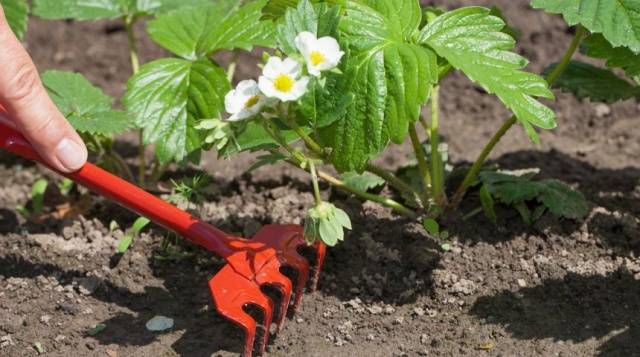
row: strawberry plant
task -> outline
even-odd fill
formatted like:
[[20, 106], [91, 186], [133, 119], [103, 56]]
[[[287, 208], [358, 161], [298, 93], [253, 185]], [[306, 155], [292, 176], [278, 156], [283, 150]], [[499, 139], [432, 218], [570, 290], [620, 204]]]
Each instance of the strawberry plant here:
[[[564, 55], [541, 75], [525, 71], [528, 61], [513, 51], [519, 30], [509, 26], [499, 9], [470, 6], [447, 11], [433, 7], [421, 7], [419, 0], [164, 0], [144, 1], [122, 0], [81, 1], [33, 0], [33, 14], [44, 18], [85, 20], [120, 19], [128, 34], [132, 74], [122, 99], [124, 110], [115, 109], [111, 99], [78, 74], [54, 71], [43, 74], [45, 84], [58, 106], [98, 155], [102, 165], [142, 184], [156, 182], [171, 164], [199, 163], [202, 151], [213, 150], [226, 159], [242, 152], [261, 152], [249, 170], [283, 161], [308, 173], [316, 204], [307, 213], [305, 229], [308, 241], [321, 240], [330, 245], [338, 243], [352, 226], [348, 215], [321, 196], [321, 182], [365, 200], [374, 201], [412, 219], [421, 219], [430, 232], [443, 235], [436, 219], [457, 209], [469, 189], [477, 190], [479, 208], [491, 221], [497, 219], [493, 207], [498, 203], [515, 207], [528, 224], [547, 211], [574, 220], [587, 214], [584, 197], [558, 180], [534, 180], [532, 176], [492, 170], [484, 162], [506, 132], [518, 123], [534, 143], [540, 142], [538, 132], [556, 127], [556, 114], [545, 104], [554, 99], [550, 85], [596, 100], [611, 101], [637, 97], [640, 72], [638, 54], [640, 50], [638, 6], [633, 0], [614, 1], [598, 7], [598, 0], [532, 0], [531, 6], [564, 15], [575, 34]], [[513, 114], [496, 132], [470, 167], [456, 167], [449, 162], [447, 145], [440, 135], [440, 128], [448, 122], [440, 113], [440, 86], [443, 79], [455, 71], [461, 72], [489, 95], [495, 95]], [[113, 135], [137, 129], [141, 141], [136, 175], [113, 149]], [[142, 64], [138, 63], [136, 23], [144, 17], [148, 36], [172, 56]], [[374, 163], [387, 148], [407, 142], [414, 148], [412, 160], [394, 173]], [[255, 78], [234, 78], [238, 55], [257, 46], [265, 50]], [[23, 1], [1, 0], [17, 4], [12, 27], [24, 32], [27, 7]], [[572, 60], [577, 50], [604, 63], [602, 67]], [[229, 52], [233, 61], [225, 67], [218, 60], [220, 52]], [[155, 148], [154, 160], [147, 163], [146, 146]], [[192, 194], [182, 184], [183, 194]]]

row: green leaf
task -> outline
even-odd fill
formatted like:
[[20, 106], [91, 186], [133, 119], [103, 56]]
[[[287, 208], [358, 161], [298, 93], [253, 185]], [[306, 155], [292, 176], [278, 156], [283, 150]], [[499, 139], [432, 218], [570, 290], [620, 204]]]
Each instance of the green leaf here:
[[590, 57], [606, 60], [605, 65], [610, 68], [622, 68], [629, 77], [633, 77], [640, 76], [640, 54], [636, 54], [626, 47], [614, 47], [600, 34], [592, 34], [582, 41], [581, 52]]
[[436, 220], [432, 218], [427, 218], [423, 221], [423, 225], [427, 232], [435, 236], [439, 236], [440, 232], [440, 226]]
[[517, 28], [513, 27], [509, 25], [506, 18], [503, 14], [502, 10], [498, 7], [493, 5], [490, 9], [490, 15], [495, 16], [501, 19], [505, 24], [504, 29], [503, 27], [502, 31], [517, 40], [520, 36], [521, 35], [521, 31]]
[[223, 49], [231, 50], [238, 48], [249, 50], [255, 45], [272, 45], [274, 27], [272, 22], [259, 20], [262, 15], [261, 10], [267, 0], [253, 1], [239, 8], [236, 0], [222, 0], [211, 6], [182, 9], [160, 16], [155, 20], [149, 22], [147, 30], [151, 38], [160, 45], [175, 54], [187, 59], [194, 60], [206, 57], [218, 50]]
[[539, 182], [533, 181], [526, 181], [515, 177], [514, 180], [510, 182], [505, 182], [498, 184], [487, 184], [485, 183], [490, 193], [502, 202], [508, 205], [513, 205], [522, 202], [534, 199], [540, 195], [545, 189], [544, 185]]
[[117, 18], [125, 15], [125, 9], [122, 5], [129, 5], [117, 0], [33, 0], [33, 12], [36, 16], [48, 19], [66, 19], [70, 18], [80, 20], [93, 20], [109, 18]]
[[310, 245], [317, 241], [320, 237], [319, 228], [319, 224], [317, 220], [308, 216], [306, 216], [304, 224], [304, 237], [306, 242]]
[[117, 252], [122, 254], [128, 250], [133, 241], [133, 237], [130, 233], [126, 235], [122, 236], [120, 240], [118, 241]]
[[339, 224], [340, 226], [350, 230], [352, 229], [352, 224], [350, 218], [346, 212], [334, 206], [333, 213], [336, 224]]
[[18, 39], [22, 39], [23, 36], [27, 29], [28, 23], [29, 6], [26, 0], [0, 0], [0, 4], [3, 10], [7, 21], [11, 29], [14, 33]]
[[59, 109], [77, 131], [84, 133], [99, 134], [108, 136], [122, 133], [133, 127], [133, 119], [123, 111], [111, 109], [113, 100], [98, 88], [94, 86], [80, 74], [76, 73], [51, 70], [46, 72], [42, 76], [43, 82], [50, 96]]
[[322, 3], [315, 6], [308, 0], [300, 0], [296, 7], [287, 8], [283, 21], [276, 27], [276, 35], [279, 46], [284, 52], [290, 55], [294, 55], [299, 52], [295, 44], [295, 38], [302, 32], [310, 32], [314, 34], [319, 38], [325, 36], [338, 37], [337, 31], [340, 20], [340, 7], [336, 6], [330, 6], [326, 3]]
[[[566, 92], [570, 92], [581, 98], [590, 98], [595, 101], [614, 102], [631, 98], [640, 95], [640, 89], [624, 79], [619, 77], [610, 70], [597, 67], [587, 63], [576, 61], [571, 61], [554, 84], [554, 87], [558, 88]], [[553, 71], [556, 65], [554, 64], [545, 71], [547, 72]]]
[[485, 183], [480, 189], [479, 192], [480, 201], [484, 212], [485, 216], [495, 224], [497, 222], [497, 218], [494, 207], [495, 203], [491, 194]]
[[539, 200], [554, 214], [560, 216], [570, 219], [583, 219], [588, 213], [588, 205], [586, 200], [582, 193], [573, 189], [565, 183], [555, 179], [549, 179], [541, 181], [545, 185], [545, 189], [541, 195]]
[[555, 114], [552, 110], [534, 99], [536, 97], [553, 98], [546, 81], [537, 75], [520, 70], [529, 62], [519, 54], [508, 51], [514, 47], [515, 42], [512, 37], [502, 32], [505, 24], [500, 18], [490, 15], [490, 10], [482, 7], [465, 7], [441, 15], [424, 27], [419, 37], [419, 42], [429, 46], [456, 68], [462, 70], [470, 79], [479, 84], [488, 92], [496, 94], [507, 107], [512, 110], [533, 141], [540, 141], [533, 126], [549, 130], [556, 126]]
[[[277, 19], [285, 15], [287, 8], [294, 8], [298, 5], [301, 0], [268, 0], [266, 5], [263, 9], [263, 13], [265, 18], [273, 19]], [[346, 0], [322, 0], [329, 4], [336, 5], [343, 5]], [[311, 3], [319, 3], [321, 0], [312, 0]]]
[[250, 172], [254, 171], [259, 168], [267, 165], [271, 165], [276, 163], [287, 158], [287, 156], [279, 152], [269, 154], [258, 157], [256, 162], [246, 171]]
[[532, 213], [530, 209], [525, 202], [518, 202], [513, 205], [513, 206], [519, 213], [524, 223], [528, 225], [532, 225], [533, 222], [532, 217]]
[[33, 11], [35, 15], [47, 19], [65, 19], [88, 20], [111, 19], [128, 16], [139, 16], [149, 14], [169, 11], [181, 8], [200, 6], [211, 3], [211, 0], [33, 0]]
[[60, 192], [63, 196], [67, 196], [72, 189], [75, 183], [71, 180], [67, 178], [65, 178], [58, 182], [58, 188]]
[[334, 224], [328, 219], [321, 219], [319, 222], [319, 229], [318, 229], [320, 236], [321, 240], [327, 245], [332, 247], [336, 245], [338, 241], [342, 240], [343, 232], [341, 227], [336, 227], [338, 226]]
[[556, 14], [562, 14], [566, 22], [571, 25], [581, 24], [592, 33], [601, 33], [614, 46], [626, 46], [636, 53], [640, 53], [640, 2], [635, 0], [534, 0], [531, 3], [534, 8], [541, 8], [548, 12]]
[[[328, 72], [323, 79], [325, 82], [324, 86], [314, 77], [311, 78], [308, 88], [307, 94], [303, 96], [298, 107], [302, 117], [308, 121], [310, 126], [316, 130], [326, 127], [341, 119], [345, 114], [349, 105], [353, 98], [351, 93], [345, 93], [347, 82], [342, 74]], [[340, 96], [335, 94], [340, 92]]]
[[171, 58], [153, 61], [141, 67], [140, 71], [129, 80], [124, 98], [124, 104], [135, 117], [136, 123], [143, 128], [143, 139], [145, 144], [156, 144], [158, 158], [163, 164], [172, 160], [181, 161], [188, 155], [198, 151], [202, 145], [202, 133], [195, 128], [199, 120], [218, 117], [223, 107], [223, 98], [231, 88], [224, 70], [207, 59], [192, 61]]
[[[214, 2], [219, 2], [225, 0], [142, 0], [138, 3], [145, 3], [150, 4], [146, 6], [146, 7], [145, 11], [151, 13], [165, 13], [171, 11], [193, 7], [201, 7], [205, 6], [210, 5]], [[145, 8], [145, 6], [141, 7]]]
[[346, 172], [341, 175], [342, 181], [348, 186], [357, 190], [366, 192], [367, 191], [381, 187], [385, 185], [385, 180], [376, 175], [368, 173], [359, 174], [356, 172]]
[[[227, 144], [219, 152], [220, 157], [228, 157], [236, 153], [246, 151], [256, 151], [279, 147], [279, 145], [269, 134], [265, 129], [260, 121], [265, 119], [260, 118], [259, 120], [238, 123], [234, 128], [234, 133]], [[286, 141], [291, 144], [299, 140], [298, 135], [292, 130], [281, 130], [281, 133]], [[303, 128], [308, 134], [309, 129]]]
[[410, 0], [348, 1], [345, 14], [340, 23], [341, 37], [347, 43], [350, 54], [346, 59], [341, 95], [351, 95], [345, 115], [333, 124], [320, 132], [326, 145], [332, 148], [332, 162], [338, 171], [363, 171], [367, 161], [381, 152], [391, 140], [396, 143], [403, 142], [408, 132], [408, 125], [417, 120], [422, 106], [427, 100], [432, 86], [438, 79], [437, 58], [431, 50], [413, 43], [422, 15], [417, 1]]
[[495, 198], [508, 205], [511, 205], [517, 209], [522, 216], [524, 221], [529, 224], [534, 220], [533, 218], [542, 214], [541, 212], [535, 212], [534, 216], [526, 204], [527, 201], [537, 200], [549, 209], [553, 214], [571, 219], [579, 219], [584, 217], [588, 212], [588, 205], [583, 195], [566, 184], [556, 179], [549, 179], [538, 181], [531, 181], [531, 175], [526, 173], [519, 176], [512, 173], [501, 173], [481, 172], [480, 177], [485, 184], [488, 190]]
[[44, 178], [40, 178], [33, 183], [31, 191], [31, 206], [33, 213], [37, 214], [42, 212], [44, 208], [44, 195], [48, 185], [48, 181]]
[[276, 32], [279, 45], [285, 53], [292, 55], [298, 52], [294, 42], [299, 33], [307, 31], [317, 34], [318, 24], [318, 17], [313, 6], [309, 0], [300, 0], [295, 8], [288, 8], [285, 13], [284, 20], [277, 28]]
[[145, 217], [140, 217], [136, 219], [136, 220], [133, 224], [131, 230], [134, 235], [136, 235], [140, 234], [141, 230], [145, 228], [150, 222], [150, 220]]

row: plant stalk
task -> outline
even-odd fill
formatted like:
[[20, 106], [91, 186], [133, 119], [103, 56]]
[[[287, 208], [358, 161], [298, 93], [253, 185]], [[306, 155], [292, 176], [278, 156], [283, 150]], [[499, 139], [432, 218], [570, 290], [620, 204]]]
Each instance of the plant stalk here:
[[[135, 38], [134, 25], [137, 19], [133, 16], [127, 16], [125, 19], [125, 26], [127, 34], [129, 51], [132, 71], [134, 75], [138, 73], [140, 67], [137, 46]], [[145, 186], [146, 174], [146, 146], [144, 143], [142, 129], [140, 129], [138, 134], [139, 146], [139, 159], [138, 182], [141, 186]]]
[[418, 162], [418, 167], [420, 174], [423, 187], [422, 202], [425, 208], [430, 206], [429, 198], [429, 194], [431, 191], [431, 183], [432, 183], [430, 174], [424, 151], [422, 147], [414, 124], [409, 124], [409, 132], [411, 141], [415, 154], [416, 158]]
[[[415, 190], [409, 185], [390, 172], [371, 163], [367, 163], [366, 170], [382, 178], [390, 185], [400, 191], [406, 192], [417, 197], [420, 197]], [[329, 161], [320, 145], [312, 138], [302, 130], [292, 118], [287, 123], [304, 142], [307, 148], [324, 160]]]
[[[339, 179], [334, 177], [329, 174], [322, 171], [317, 172], [318, 177], [327, 182], [334, 187], [343, 191], [351, 193], [365, 200], [373, 201], [382, 205], [388, 207], [405, 216], [412, 219], [417, 219], [417, 213], [398, 202], [389, 198], [363, 191], [358, 190], [347, 185]], [[290, 158], [285, 161], [305, 171], [309, 172], [310, 168], [302, 168], [297, 160]]]
[[313, 160], [309, 160], [308, 163], [309, 165], [313, 188], [316, 206], [320, 205], [322, 202], [318, 180], [318, 176], [316, 170], [315, 164]]
[[[333, 186], [339, 189], [353, 194], [365, 200], [369, 200], [391, 208], [403, 215], [412, 219], [416, 219], [417, 215], [414, 211], [395, 201], [386, 197], [358, 190], [347, 185], [341, 180], [321, 171], [317, 171], [313, 162], [304, 156], [304, 154], [294, 148], [285, 141], [277, 130], [273, 130], [267, 122], [264, 126], [267, 132], [284, 148], [293, 156], [284, 161], [311, 174], [314, 187], [314, 192], [316, 204], [322, 202], [318, 185], [317, 178], [318, 176]], [[294, 131], [296, 127], [303, 133], [304, 133], [299, 127], [295, 126]], [[309, 165], [301, 165], [306, 162]], [[316, 171], [315, 179], [313, 171]]]
[[435, 85], [431, 97], [431, 124], [430, 128], [431, 164], [432, 173], [431, 171], [432, 182], [431, 186], [432, 190], [432, 196], [435, 201], [440, 207], [444, 207], [446, 204], [446, 196], [444, 190], [444, 164], [439, 149], [439, 86]]
[[[481, 153], [467, 173], [463, 181], [458, 188], [448, 208], [452, 210], [457, 208], [462, 200], [469, 186], [473, 183], [487, 158], [504, 135], [517, 121], [516, 115], [512, 115], [498, 130], [483, 149]], [[556, 81], [566, 68], [582, 40], [586, 31], [581, 25], [577, 26], [575, 34], [567, 50], [558, 64], [551, 73], [549, 73], [546, 79], [550, 87]]]

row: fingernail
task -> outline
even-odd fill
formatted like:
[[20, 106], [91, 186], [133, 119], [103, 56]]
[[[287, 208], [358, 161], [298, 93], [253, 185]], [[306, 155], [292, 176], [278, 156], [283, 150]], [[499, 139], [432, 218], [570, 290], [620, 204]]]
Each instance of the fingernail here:
[[60, 162], [67, 170], [71, 171], [75, 171], [79, 169], [83, 166], [86, 161], [87, 153], [86, 155], [86, 150], [73, 140], [68, 138], [63, 138], [60, 142], [56, 148], [55, 154], [57, 158]]

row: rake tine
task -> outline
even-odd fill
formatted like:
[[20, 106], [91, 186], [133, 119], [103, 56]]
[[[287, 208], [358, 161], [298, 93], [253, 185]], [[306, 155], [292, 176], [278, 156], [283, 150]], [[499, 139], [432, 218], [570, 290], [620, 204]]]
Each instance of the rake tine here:
[[292, 308], [292, 312], [295, 313], [300, 304], [303, 293], [307, 282], [309, 277], [309, 265], [307, 260], [303, 257], [296, 253], [290, 253], [283, 257], [284, 261], [284, 265], [289, 266], [293, 268], [297, 271], [297, 281], [296, 286], [295, 297], [294, 302]]
[[316, 252], [316, 256], [315, 269], [311, 281], [310, 292], [316, 292], [319, 278], [325, 259], [326, 255], [326, 245], [320, 242], [315, 244]]
[[262, 272], [255, 277], [260, 285], [267, 285], [275, 287], [282, 295], [280, 303], [280, 308], [276, 323], [278, 332], [282, 327], [286, 317], [292, 294], [292, 284], [289, 278], [280, 273], [278, 267], [273, 271], [268, 273], [266, 272]]
[[[238, 274], [229, 264], [220, 270], [209, 282], [210, 290], [217, 310], [221, 315], [230, 320], [242, 328], [245, 334], [245, 346], [243, 354], [244, 357], [251, 357], [253, 353], [256, 337], [257, 328], [260, 327], [263, 333], [262, 337], [257, 346], [259, 356], [264, 352], [269, 336], [269, 327], [271, 326], [273, 315], [273, 304], [271, 300], [259, 290], [259, 286], [255, 283]], [[243, 309], [247, 305], [254, 305], [260, 308], [263, 314], [263, 320], [260, 325]]]

